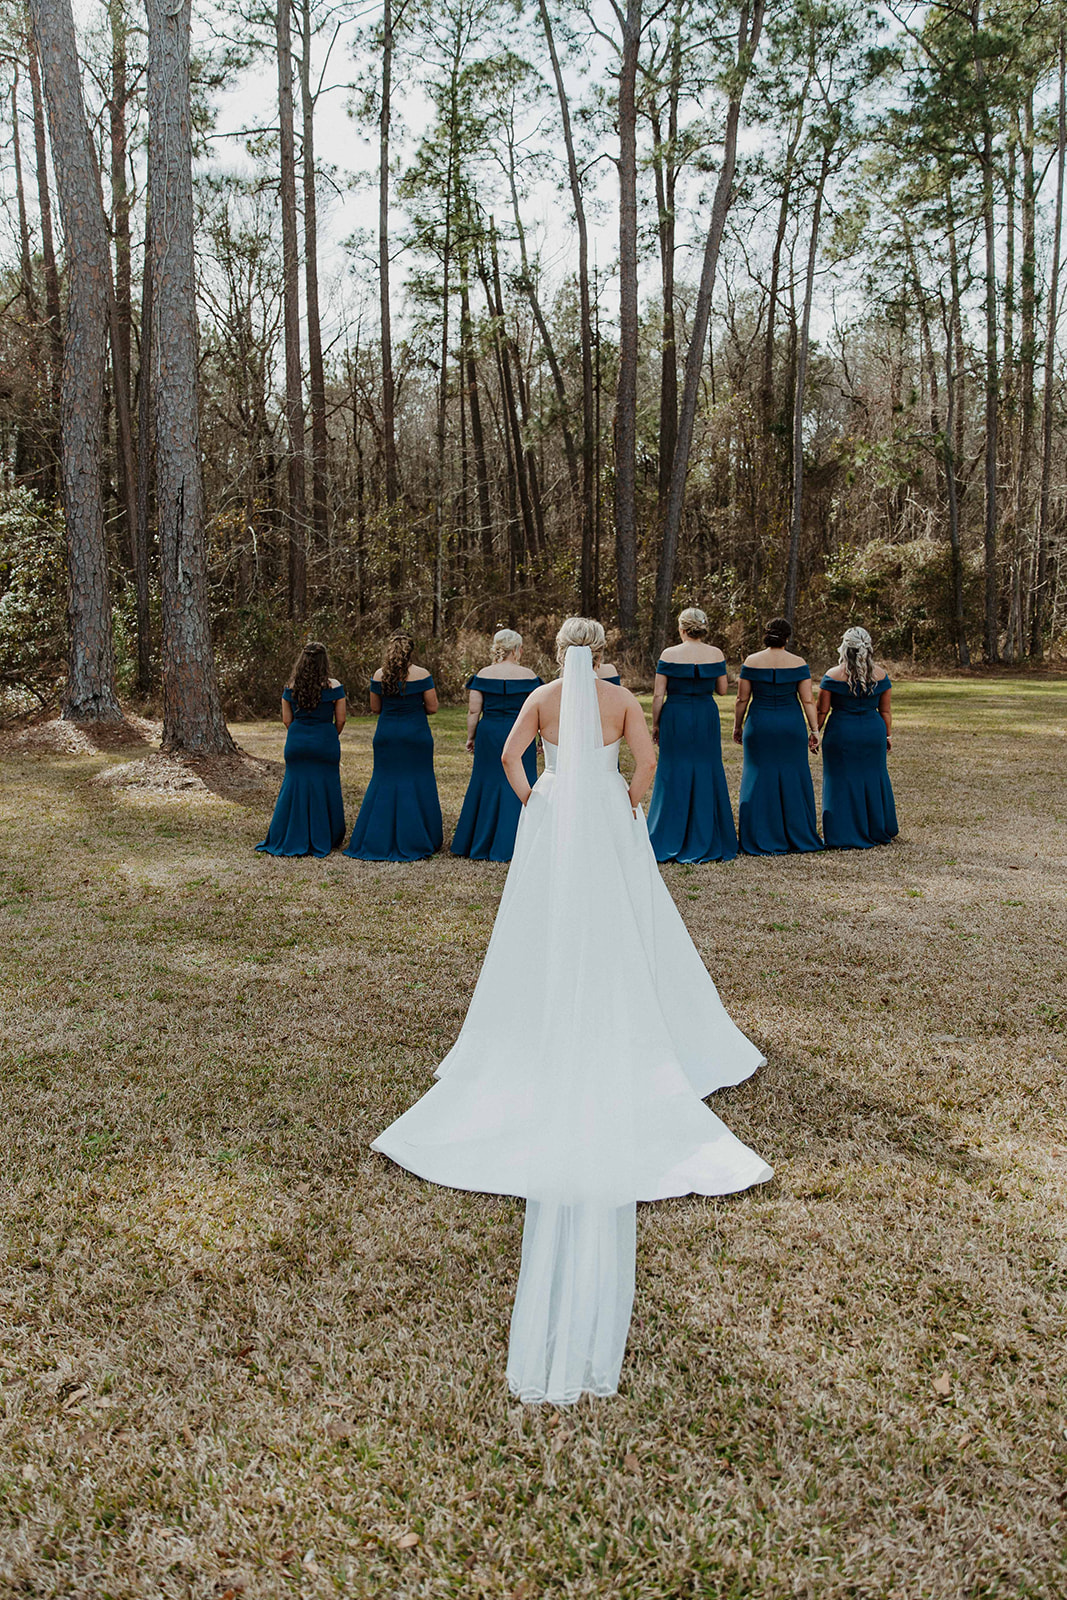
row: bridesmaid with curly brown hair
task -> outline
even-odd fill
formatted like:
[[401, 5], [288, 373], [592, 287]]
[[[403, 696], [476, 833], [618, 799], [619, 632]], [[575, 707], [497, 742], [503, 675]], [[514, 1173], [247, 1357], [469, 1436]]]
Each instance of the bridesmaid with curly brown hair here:
[[302, 650], [282, 695], [281, 719], [288, 730], [284, 754], [286, 772], [266, 838], [255, 848], [277, 856], [326, 856], [344, 840], [345, 822], [339, 772], [340, 754], [339, 735], [346, 721], [345, 687], [330, 675], [330, 665], [325, 645], [311, 640]]
[[433, 764], [434, 742], [427, 718], [438, 710], [438, 700], [431, 672], [413, 662], [415, 643], [410, 633], [395, 632], [387, 642], [381, 666], [374, 674], [370, 686], [370, 706], [379, 717], [373, 741], [374, 767], [345, 855], [367, 861], [413, 861], [433, 855], [443, 844], [443, 824]]

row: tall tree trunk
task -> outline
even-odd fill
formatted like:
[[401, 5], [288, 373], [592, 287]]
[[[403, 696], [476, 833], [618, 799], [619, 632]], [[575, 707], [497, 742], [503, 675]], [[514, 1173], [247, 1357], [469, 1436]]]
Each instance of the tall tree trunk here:
[[[484, 287], [495, 327], [495, 336], [499, 353], [502, 399], [510, 446], [514, 460], [515, 482], [521, 511], [525, 550], [532, 553], [537, 550], [537, 536], [527, 473], [527, 464], [511, 366], [511, 346], [507, 334], [500, 279], [495, 224], [490, 220], [490, 242], [492, 283], [483, 278]], [[516, 567], [522, 567], [522, 553], [520, 548]]]
[[189, 59], [191, 0], [174, 8], [171, 0], [148, 0], [149, 203], [152, 217], [153, 320], [152, 337], [160, 559], [162, 603], [163, 748], [198, 754], [219, 754], [233, 749], [219, 699], [209, 622], [206, 549], [198, 408], [198, 338], [194, 257], [194, 223]]
[[320, 556], [329, 553], [329, 521], [327, 483], [328, 452], [325, 384], [321, 331], [318, 272], [316, 175], [314, 145], [314, 119], [315, 105], [310, 81], [312, 37], [310, 0], [301, 0], [301, 47], [300, 80], [301, 87], [306, 309], [308, 337], [309, 395], [311, 419], [312, 523], [315, 547]]
[[301, 358], [299, 281], [290, 9], [291, 0], [276, 0], [275, 20], [277, 49], [280, 147], [280, 190], [282, 233], [286, 416], [288, 439], [288, 599], [290, 615], [299, 621], [306, 612], [306, 552], [305, 450]]
[[650, 645], [652, 656], [657, 656], [667, 629], [688, 470], [717, 263], [725, 222], [732, 197], [741, 103], [761, 33], [765, 0], [753, 0], [751, 16], [747, 2], [742, 8], [738, 32], [737, 57], [725, 127], [722, 161], [716, 186], [693, 318], [693, 328], [687, 355], [676, 448], [658, 566]]
[[153, 454], [152, 359], [152, 329], [153, 313], [152, 280], [151, 205], [146, 207], [144, 258], [142, 283], [140, 362], [138, 381], [138, 428], [136, 518], [139, 537], [134, 553], [134, 569], [137, 627], [137, 687], [143, 695], [150, 690], [152, 677], [151, 657], [152, 653], [149, 566], [149, 514], [151, 491]]
[[477, 487], [478, 519], [478, 542], [486, 569], [491, 566], [493, 558], [493, 531], [489, 484], [480, 396], [474, 347], [468, 284], [468, 258], [465, 250], [460, 258], [461, 342], [470, 415]]
[[21, 288], [28, 318], [35, 326], [40, 320], [34, 283], [22, 166], [18, 108], [18, 89], [19, 77], [17, 63], [13, 73], [11, 92], [12, 136], [13, 158], [15, 177]]
[[668, 99], [667, 143], [664, 148], [658, 107], [652, 112], [653, 162], [656, 188], [662, 303], [662, 329], [660, 369], [658, 494], [661, 508], [665, 507], [669, 494], [678, 423], [678, 388], [675, 301], [676, 211], [678, 116], [682, 71], [681, 30], [682, 5], [675, 5], [672, 21]]
[[47, 480], [43, 486], [47, 494], [56, 495], [59, 491], [59, 447], [57, 430], [59, 414], [62, 365], [62, 342], [59, 280], [54, 247], [50, 190], [48, 176], [45, 122], [37, 46], [31, 30], [27, 43], [28, 68], [31, 83], [37, 193], [45, 290], [47, 349], [51, 403], [47, 429], [49, 456]]
[[638, 337], [638, 235], [637, 216], [636, 81], [642, 22], [642, 0], [626, 0], [625, 11], [619, 11], [622, 33], [622, 50], [618, 77], [619, 175], [619, 348], [614, 427], [615, 466], [614, 497], [617, 613], [622, 634], [632, 643], [637, 629], [637, 551], [636, 462]]
[[43, 73], [68, 270], [68, 299], [61, 395], [61, 469], [68, 561], [69, 675], [63, 702], [63, 717], [81, 720], [122, 718], [115, 690], [111, 610], [104, 525], [101, 458], [108, 310], [109, 259], [105, 223], [94, 153], [83, 104], [74, 24], [69, 0], [32, 0], [32, 20]]
[[1059, 35], [1057, 179], [1051, 267], [1049, 277], [1044, 358], [1044, 384], [1042, 426], [1042, 463], [1039, 496], [1037, 541], [1030, 649], [1032, 657], [1038, 658], [1042, 656], [1047, 596], [1055, 374], [1056, 328], [1059, 309], [1059, 286], [1065, 171], [1067, 156], [1067, 34], [1061, 3]]
[[981, 27], [981, 0], [971, 0], [971, 27], [976, 46], [974, 53], [976, 82], [981, 99], [982, 149], [980, 161], [982, 177], [982, 208], [984, 239], [985, 396], [984, 485], [984, 654], [987, 662], [994, 663], [999, 659], [999, 597], [997, 503], [999, 380], [997, 339], [995, 178], [992, 117], [987, 98], [988, 93], [983, 53], [977, 42]]
[[126, 170], [127, 156], [126, 108], [129, 95], [127, 76], [126, 24], [122, 0], [109, 0], [109, 8], [112, 44], [112, 68], [109, 113], [111, 170], [112, 224], [115, 252], [115, 300], [119, 370], [114, 380], [124, 382], [128, 406], [131, 392], [132, 294], [130, 204]]
[[448, 150], [446, 174], [441, 286], [441, 325], [436, 428], [435, 537], [433, 611], [432, 629], [435, 638], [441, 637], [444, 627], [443, 581], [444, 577], [446, 495], [446, 436], [449, 366], [451, 271], [455, 209], [454, 200], [458, 154], [458, 99], [462, 44], [458, 27], [454, 36], [450, 74]]
[[596, 443], [593, 362], [593, 333], [589, 278], [588, 234], [580, 172], [576, 156], [568, 100], [546, 0], [537, 1], [549, 53], [560, 110], [571, 194], [578, 236], [579, 323], [582, 373], [582, 519], [580, 561], [579, 606], [586, 615], [596, 608], [599, 586], [594, 584], [594, 543], [597, 492]]
[[810, 324], [822, 207], [832, 154], [832, 145], [828, 141], [824, 146], [815, 193], [806, 271], [804, 296], [798, 342], [794, 394], [792, 484], [789, 549], [783, 614], [790, 623], [794, 621], [798, 589], [800, 540], [803, 526], [804, 463], [803, 452], [803, 424], [810, 335]]
[[1019, 621], [1019, 653], [1028, 648], [1027, 627], [1027, 596], [1022, 584], [1022, 569], [1032, 545], [1030, 530], [1032, 503], [1029, 485], [1035, 421], [1036, 287], [1036, 191], [1034, 157], [1034, 95], [1031, 87], [1026, 101], [1021, 142], [1022, 169], [1021, 223], [1022, 251], [1020, 282], [1019, 405], [1019, 443], [1017, 455], [1014, 521], [1016, 533], [1018, 587], [1022, 590]]
[[947, 484], [956, 648], [959, 666], [970, 667], [970, 655], [966, 632], [960, 528], [960, 504], [962, 496], [962, 454], [963, 426], [960, 414], [963, 401], [962, 390], [965, 357], [962, 336], [961, 292], [953, 193], [951, 184], [946, 175], [945, 188], [946, 221], [950, 274], [950, 300], [946, 309], [942, 298], [945, 338], [946, 399], [947, 409], [944, 443], [944, 455]]
[[[389, 206], [390, 202], [390, 144], [392, 73], [395, 43], [394, 38], [395, 23], [392, 0], [383, 0], [382, 35], [381, 98], [379, 124], [379, 207], [378, 230], [380, 330], [382, 369], [382, 423], [386, 506], [391, 513], [399, 497], [398, 468], [395, 423], [395, 381], [393, 363], [391, 319]], [[398, 627], [402, 620], [403, 559], [398, 543], [398, 532], [391, 517], [388, 538], [393, 551], [389, 575], [391, 626]]]

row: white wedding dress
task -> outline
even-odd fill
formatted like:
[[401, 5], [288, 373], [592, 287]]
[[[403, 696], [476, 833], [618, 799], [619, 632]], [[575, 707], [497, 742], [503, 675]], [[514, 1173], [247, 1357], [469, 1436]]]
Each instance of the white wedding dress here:
[[640, 809], [635, 819], [617, 766], [618, 742], [605, 746], [589, 649], [571, 646], [565, 658], [558, 748], [545, 742], [546, 766], [520, 819], [515, 850], [485, 961], [462, 1029], [431, 1090], [375, 1140], [372, 1147], [423, 1178], [459, 1189], [516, 1195], [527, 1200], [520, 1276], [512, 1319], [508, 1364], [509, 1387], [524, 1401], [574, 1402], [583, 1391], [605, 1396], [616, 1391], [633, 1306], [636, 1203], [694, 1192], [719, 1196], [770, 1179], [772, 1170], [702, 1103], [702, 1096], [747, 1078], [765, 1059], [729, 1018], [660, 876]]

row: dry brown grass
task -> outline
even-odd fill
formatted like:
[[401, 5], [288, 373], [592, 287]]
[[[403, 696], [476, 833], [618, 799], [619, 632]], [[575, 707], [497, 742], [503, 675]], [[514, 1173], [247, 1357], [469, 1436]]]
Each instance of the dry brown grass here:
[[[522, 1222], [519, 1202], [434, 1189], [368, 1152], [368, 1140], [425, 1088], [460, 1024], [490, 928], [504, 869], [448, 860], [400, 868], [258, 857], [270, 801], [90, 782], [121, 756], [7, 745], [0, 798], [3, 1017], [0, 1422], [0, 1594], [16, 1596], [526, 1596], [944, 1599], [1067, 1595], [1063, 1529], [1067, 1435], [1064, 1062], [1067, 1015], [1067, 685], [1016, 681], [904, 685], [893, 766], [905, 834], [887, 851], [670, 870], [666, 877], [733, 1013], [769, 1055], [767, 1070], [715, 1102], [730, 1126], [776, 1165], [775, 1183], [729, 1201], [685, 1199], [640, 1210], [638, 1297], [620, 1397], [566, 1412], [525, 1410], [507, 1398], [503, 1364]], [[447, 814], [454, 819], [466, 770], [459, 711], [439, 718], [439, 767]], [[352, 815], [368, 771], [370, 722], [345, 732], [344, 778]], [[256, 724], [235, 730], [252, 756], [278, 759], [281, 729]]]

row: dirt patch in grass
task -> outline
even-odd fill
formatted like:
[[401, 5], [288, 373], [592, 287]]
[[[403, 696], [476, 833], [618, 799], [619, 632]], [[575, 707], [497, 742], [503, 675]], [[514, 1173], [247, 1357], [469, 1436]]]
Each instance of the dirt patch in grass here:
[[[451, 860], [393, 866], [257, 857], [274, 793], [232, 797], [86, 783], [114, 758], [15, 750], [0, 770], [0, 1249], [0, 1594], [43, 1596], [251, 1596], [637, 1600], [1047, 1600], [1066, 1593], [1067, 1335], [1067, 685], [1014, 679], [903, 684], [892, 759], [903, 836], [888, 850], [672, 869], [664, 875], [731, 1012], [769, 1056], [766, 1070], [711, 1103], [776, 1168], [775, 1182], [745, 1196], [640, 1207], [637, 1302], [620, 1396], [563, 1412], [524, 1409], [507, 1398], [503, 1361], [523, 1223], [520, 1203], [427, 1186], [370, 1153], [373, 1134], [429, 1086], [468, 1004], [506, 874], [501, 867]], [[434, 722], [446, 828], [456, 819], [469, 766], [459, 708]], [[370, 720], [345, 729], [342, 777], [350, 824], [370, 773]], [[278, 761], [285, 736], [279, 725], [234, 729], [253, 758]], [[735, 798], [739, 752], [725, 748]]]
[[284, 763], [252, 756], [239, 748], [231, 753], [209, 757], [199, 757], [162, 752], [156, 752], [146, 758], [103, 769], [91, 781], [104, 788], [131, 789], [146, 794], [212, 794], [221, 798], [244, 799], [278, 787], [284, 772]]
[[10, 755], [22, 752], [59, 755], [94, 755], [159, 744], [163, 724], [127, 712], [121, 720], [81, 722], [52, 717], [44, 720], [22, 722], [0, 732], [0, 755]]

